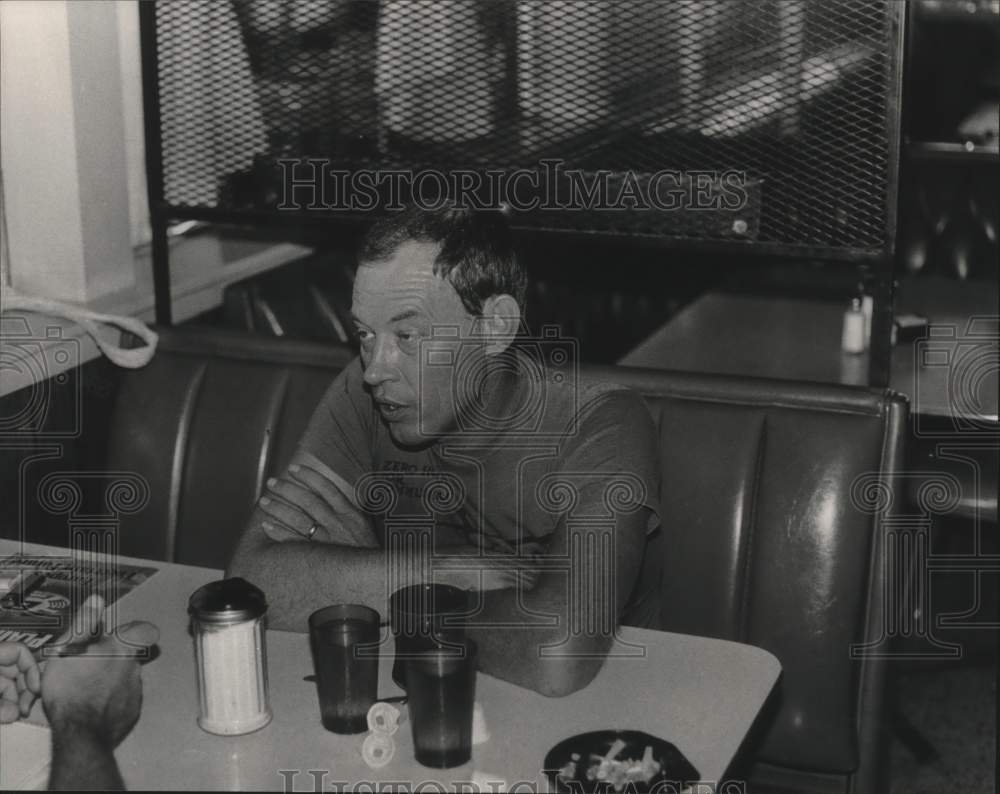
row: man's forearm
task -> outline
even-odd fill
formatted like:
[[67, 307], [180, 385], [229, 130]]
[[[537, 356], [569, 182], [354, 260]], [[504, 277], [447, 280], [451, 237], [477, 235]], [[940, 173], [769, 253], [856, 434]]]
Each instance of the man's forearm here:
[[72, 724], [53, 725], [52, 745], [52, 761], [49, 785], [49, 790], [121, 790], [125, 789], [110, 743], [101, 737], [90, 727]]
[[592, 631], [576, 631], [567, 599], [552, 593], [548, 586], [533, 591], [509, 589], [478, 593], [479, 607], [468, 629], [468, 635], [475, 640], [479, 649], [479, 667], [483, 672], [549, 696], [564, 696], [585, 687], [599, 671], [613, 640], [613, 633], [596, 629]]
[[[272, 628], [306, 632], [309, 613], [334, 603], [361, 603], [388, 617], [388, 597], [399, 587], [430, 581], [445, 581], [476, 592], [479, 606], [468, 632], [480, 647], [480, 668], [486, 673], [551, 696], [563, 696], [583, 687], [596, 675], [612, 642], [616, 615], [613, 605], [592, 603], [592, 594], [580, 592], [576, 606], [571, 608], [571, 589], [565, 575], [542, 575], [543, 585], [532, 589], [535, 577], [528, 574], [534, 566], [528, 561], [506, 556], [490, 559], [471, 547], [447, 546], [432, 557], [429, 544], [393, 545], [391, 550], [299, 541], [277, 542], [260, 533], [247, 533], [238, 548], [227, 573], [247, 578], [265, 591], [269, 602], [269, 623]], [[590, 624], [600, 611], [600, 617], [591, 631], [581, 630], [581, 616], [591, 615]], [[511, 587], [518, 569], [526, 569], [521, 587]]]
[[463, 589], [491, 589], [510, 586], [521, 563], [508, 555], [491, 558], [480, 556], [480, 550], [459, 542], [465, 535], [452, 527], [437, 526], [422, 537], [416, 534], [410, 536], [411, 542], [395, 542], [390, 549], [360, 547], [347, 543], [308, 542], [299, 540], [275, 541], [262, 531], [260, 522], [267, 519], [258, 512], [251, 520], [251, 526], [240, 542], [227, 570], [228, 576], [240, 576], [254, 583], [266, 593], [269, 604], [269, 623], [272, 628], [295, 631], [307, 631], [307, 617], [311, 612], [334, 603], [360, 603], [375, 609], [384, 617], [388, 617], [388, 600], [391, 593], [402, 587], [431, 581], [452, 584]]
[[395, 589], [426, 580], [426, 574], [418, 557], [395, 552], [390, 556], [386, 550], [316, 542], [277, 542], [258, 538], [253, 541], [245, 540], [237, 550], [227, 572], [228, 576], [240, 576], [254, 583], [266, 593], [269, 605], [268, 620], [270, 628], [293, 631], [308, 631], [307, 619], [311, 612], [334, 603], [353, 603], [366, 605], [378, 611], [384, 618], [388, 616], [388, 597]]
[[[430, 580], [432, 570], [447, 570], [448, 564], [426, 568], [426, 558], [418, 560], [397, 550], [390, 556], [386, 551], [304, 542], [264, 543], [256, 554], [236, 555], [228, 573], [250, 579], [267, 593], [269, 604], [269, 623], [272, 628], [306, 632], [309, 613], [334, 603], [362, 603], [376, 610], [387, 619], [389, 594], [397, 588]], [[481, 671], [550, 696], [566, 695], [586, 685], [599, 670], [612, 639], [611, 634], [572, 632], [566, 595], [532, 591], [526, 588], [482, 590], [472, 595], [479, 605], [468, 632], [478, 645]], [[504, 561], [504, 567], [511, 567], [512, 561]]]

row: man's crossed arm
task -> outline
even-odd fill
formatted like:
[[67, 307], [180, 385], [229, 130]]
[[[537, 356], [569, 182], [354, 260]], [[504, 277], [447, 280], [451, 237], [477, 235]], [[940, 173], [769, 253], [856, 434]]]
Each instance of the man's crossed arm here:
[[485, 556], [467, 543], [440, 544], [436, 553], [427, 553], [435, 544], [383, 548], [346, 483], [313, 456], [299, 452], [285, 475], [269, 482], [229, 565], [229, 575], [241, 575], [261, 587], [268, 595], [271, 627], [305, 632], [309, 613], [331, 603], [362, 603], [388, 615], [388, 596], [399, 587], [433, 580], [478, 592], [478, 609], [467, 632], [479, 644], [480, 669], [492, 675], [555, 697], [583, 687], [596, 675], [611, 644], [620, 608], [628, 597], [641, 566], [648, 512], [644, 509], [618, 516], [613, 522], [559, 522], [546, 554], [539, 557]]

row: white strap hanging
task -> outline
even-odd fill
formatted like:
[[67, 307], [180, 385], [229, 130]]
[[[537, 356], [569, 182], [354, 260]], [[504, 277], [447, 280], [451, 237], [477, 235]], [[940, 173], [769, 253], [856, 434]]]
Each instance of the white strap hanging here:
[[[34, 312], [49, 316], [65, 318], [77, 324], [92, 337], [102, 353], [118, 366], [133, 369], [143, 367], [153, 358], [158, 340], [158, 335], [140, 321], [130, 317], [97, 313], [80, 307], [58, 301], [21, 295], [7, 285], [0, 289], [0, 311], [19, 310]], [[138, 336], [145, 342], [145, 347], [128, 349], [101, 337], [101, 324], [113, 326]]]

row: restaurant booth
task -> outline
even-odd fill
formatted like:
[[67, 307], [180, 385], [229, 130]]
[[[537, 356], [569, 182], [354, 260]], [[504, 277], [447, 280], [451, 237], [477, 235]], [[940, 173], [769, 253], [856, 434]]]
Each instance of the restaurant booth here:
[[[996, 661], [984, 638], [995, 627], [997, 498], [997, 134], [972, 111], [996, 106], [1000, 32], [995, 2], [684, 2], [586, 3], [236, 0], [223, 3], [88, 4], [94, 29], [65, 7], [70, 53], [102, 24], [132, 31], [142, 87], [142, 147], [149, 231], [134, 289], [149, 298], [143, 310], [117, 311], [113, 300], [82, 301], [101, 316], [80, 317], [81, 302], [26, 291], [9, 179], [0, 205], [14, 222], [4, 268], [3, 361], [0, 406], [0, 558], [27, 552], [158, 568], [112, 606], [125, 618], [151, 617], [162, 625], [158, 656], [143, 666], [147, 705], [117, 758], [130, 787], [253, 789], [321, 785], [307, 770], [324, 769], [345, 788], [387, 781], [466, 781], [484, 790], [514, 783], [557, 786], [538, 766], [556, 740], [589, 730], [637, 728], [670, 742], [699, 771], [690, 791], [837, 792], [919, 791], [931, 765], [950, 763], [907, 712], [906, 673]], [[540, 339], [548, 327], [568, 341], [579, 377], [621, 384], [641, 395], [655, 423], [662, 520], [645, 553], [658, 560], [659, 629], [626, 627], [593, 685], [551, 701], [480, 673], [476, 698], [489, 728], [456, 778], [415, 766], [404, 723], [388, 767], [363, 766], [359, 742], [321, 730], [305, 635], [268, 632], [273, 723], [248, 736], [216, 737], [199, 731], [185, 599], [225, 569], [269, 479], [285, 471], [310, 417], [334, 378], [358, 357], [350, 308], [356, 244], [371, 220], [399, 203], [454, 201], [460, 171], [465, 199], [485, 203], [499, 184], [507, 193], [491, 210], [505, 214], [528, 269], [527, 326]], [[961, 42], [984, 77], [945, 113], [934, 111], [935, 48]], [[380, 170], [409, 176], [362, 193], [350, 176]], [[153, 337], [120, 326], [121, 313], [146, 321]], [[562, 724], [527, 727], [528, 712]]]

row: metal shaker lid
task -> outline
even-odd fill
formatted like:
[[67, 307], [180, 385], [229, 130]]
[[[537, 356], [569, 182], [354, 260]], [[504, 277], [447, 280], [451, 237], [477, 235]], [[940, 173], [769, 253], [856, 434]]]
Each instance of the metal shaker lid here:
[[188, 613], [200, 621], [211, 623], [234, 623], [258, 618], [266, 612], [267, 606], [265, 595], [259, 588], [239, 577], [235, 577], [208, 583], [197, 590], [190, 596]]

